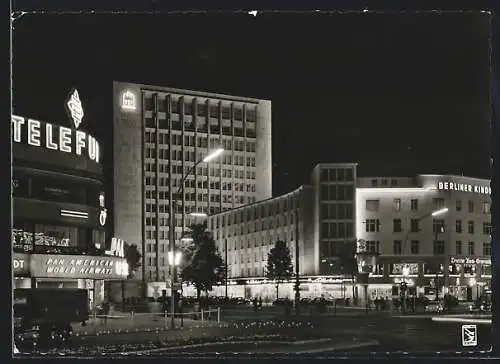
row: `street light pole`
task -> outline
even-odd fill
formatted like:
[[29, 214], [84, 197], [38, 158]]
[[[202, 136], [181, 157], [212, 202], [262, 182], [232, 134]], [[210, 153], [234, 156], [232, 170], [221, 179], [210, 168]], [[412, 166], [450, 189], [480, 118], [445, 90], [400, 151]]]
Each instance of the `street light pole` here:
[[[300, 314], [299, 304], [300, 302], [300, 287], [299, 264], [299, 211], [298, 206], [295, 211], [295, 285], [294, 290], [295, 288], [295, 307], [296, 315]], [[298, 199], [297, 202], [298, 205]]]
[[225, 238], [225, 245], [224, 249], [225, 253], [225, 297], [227, 300], [228, 296], [228, 254], [227, 250], [228, 244], [227, 238]]
[[[431, 216], [434, 217], [444, 214], [448, 212], [448, 208], [444, 207], [433, 212], [416, 219], [418, 223], [419, 222], [424, 219]], [[436, 280], [435, 284], [436, 290], [436, 301], [440, 300], [439, 299], [438, 292], [438, 271], [436, 271]], [[406, 247], [409, 235], [411, 229], [408, 229], [405, 239], [403, 247], [403, 255]], [[438, 229], [436, 226], [434, 234], [434, 246], [436, 246], [438, 237]]]
[[[187, 179], [187, 177], [193, 173], [198, 165], [203, 162], [206, 163], [219, 156], [224, 150], [223, 148], [219, 148], [214, 151], [198, 162], [185, 174], [181, 180], [180, 185], [176, 192], [172, 197], [169, 206], [169, 233], [171, 249], [171, 253], [174, 260], [176, 256], [175, 228], [174, 209], [173, 205], [176, 198], [179, 194], [183, 192], [185, 180]], [[175, 322], [174, 318], [175, 314], [175, 305], [174, 286], [177, 281], [177, 268], [174, 262], [171, 267], [171, 293], [171, 308], [172, 314], [171, 323], [171, 327], [175, 329]], [[182, 212], [184, 215], [184, 210]]]

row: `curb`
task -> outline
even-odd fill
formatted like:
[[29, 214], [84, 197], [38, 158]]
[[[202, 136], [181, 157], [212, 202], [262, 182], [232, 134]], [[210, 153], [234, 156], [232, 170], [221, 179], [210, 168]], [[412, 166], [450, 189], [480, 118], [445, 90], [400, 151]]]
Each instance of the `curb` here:
[[378, 346], [380, 344], [378, 340], [372, 340], [372, 341], [357, 343], [350, 343], [340, 344], [328, 347], [316, 349], [297, 351], [293, 352], [293, 354], [308, 354], [325, 352], [334, 351], [340, 351], [352, 349], [356, 349], [366, 347]]
[[475, 319], [471, 318], [449, 317], [432, 317], [431, 321], [438, 322], [452, 322], [459, 323], [486, 324], [491, 325], [492, 323], [492, 319], [483, 319], [479, 318]]
[[224, 343], [225, 342], [212, 342], [179, 346], [161, 348], [157, 348], [137, 351], [133, 351], [122, 353], [125, 355], [136, 355], [152, 353], [159, 352], [181, 350], [193, 348], [207, 347], [225, 345], [245, 344], [249, 343], [258, 344], [286, 344], [291, 346], [294, 345], [298, 345], [313, 344], [331, 341], [331, 338], [326, 338], [322, 339], [317, 339], [297, 341], [278, 341], [268, 340], [246, 341], [241, 340]]
[[77, 338], [97, 337], [104, 336], [111, 334], [115, 335], [118, 334], [127, 335], [125, 334], [146, 333], [160, 333], [176, 331], [175, 332], [183, 331], [189, 329], [212, 328], [225, 328], [224, 324], [220, 325], [210, 326], [203, 326], [205, 325], [197, 326], [189, 326], [181, 328], [173, 328], [175, 329], [167, 328], [155, 328], [133, 329], [123, 329], [126, 331], [116, 330], [111, 330], [103, 331], [95, 333], [96, 332], [86, 333], [76, 333], [71, 336]]

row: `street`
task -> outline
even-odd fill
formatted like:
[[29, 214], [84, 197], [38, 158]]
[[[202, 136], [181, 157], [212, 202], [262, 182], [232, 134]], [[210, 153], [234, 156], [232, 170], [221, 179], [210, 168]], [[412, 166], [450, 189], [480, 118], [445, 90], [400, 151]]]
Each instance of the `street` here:
[[253, 352], [258, 353], [304, 353], [313, 352], [325, 354], [346, 351], [402, 352], [441, 351], [489, 350], [491, 337], [491, 325], [478, 323], [478, 346], [466, 348], [462, 347], [461, 322], [435, 322], [428, 316], [403, 316], [352, 309], [341, 309], [323, 314], [316, 313], [308, 314], [304, 312], [298, 319], [293, 315], [285, 316], [282, 310], [274, 308], [266, 308], [261, 312], [254, 312], [250, 307], [237, 307], [239, 308], [222, 310], [222, 320], [220, 324], [211, 321], [172, 330], [168, 325], [162, 329], [155, 327], [148, 329], [144, 326], [140, 331], [128, 330], [117, 333], [79, 335], [73, 338], [64, 349], [45, 350], [49, 354], [63, 351], [68, 355], [88, 355], [122, 353], [156, 355], [172, 355], [184, 352], [204, 354], [211, 353]]

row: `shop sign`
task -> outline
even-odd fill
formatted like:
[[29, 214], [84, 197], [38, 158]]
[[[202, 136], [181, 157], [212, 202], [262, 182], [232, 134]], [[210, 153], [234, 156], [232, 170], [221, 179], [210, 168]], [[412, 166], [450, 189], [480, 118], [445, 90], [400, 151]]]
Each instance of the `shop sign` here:
[[473, 185], [471, 184], [457, 183], [453, 181], [440, 181], [437, 185], [437, 189], [439, 190], [467, 192], [471, 193], [491, 195], [491, 189], [489, 186]]
[[123, 258], [124, 256], [124, 243], [123, 239], [118, 239], [120, 238], [113, 237], [111, 241], [111, 248], [105, 252], [106, 255], [115, 256]]
[[396, 275], [402, 275], [406, 267], [408, 270], [408, 274], [413, 275], [418, 274], [418, 263], [395, 263], [397, 264], [392, 264], [391, 270], [391, 274]]
[[30, 255], [26, 254], [22, 254], [14, 253], [13, 255], [12, 262], [12, 266], [14, 274], [14, 276], [29, 276], [29, 259]]
[[108, 257], [69, 255], [50, 255], [32, 254], [31, 269], [32, 275], [36, 277], [45, 277], [70, 278], [103, 279], [122, 279], [128, 275], [128, 266], [124, 259]]
[[450, 259], [450, 263], [453, 264], [476, 264], [487, 265], [491, 265], [491, 259], [471, 258], [467, 257], [463, 258], [459, 258], [451, 257]]

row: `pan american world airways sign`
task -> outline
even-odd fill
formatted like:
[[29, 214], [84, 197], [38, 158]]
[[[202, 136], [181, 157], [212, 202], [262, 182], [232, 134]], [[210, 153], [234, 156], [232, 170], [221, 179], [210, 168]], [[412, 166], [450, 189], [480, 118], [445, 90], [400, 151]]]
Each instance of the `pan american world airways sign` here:
[[482, 185], [477, 185], [462, 183], [457, 183], [453, 181], [441, 181], [437, 183], [437, 189], [447, 191], [454, 191], [474, 193], [479, 194], [491, 195], [491, 187]]

